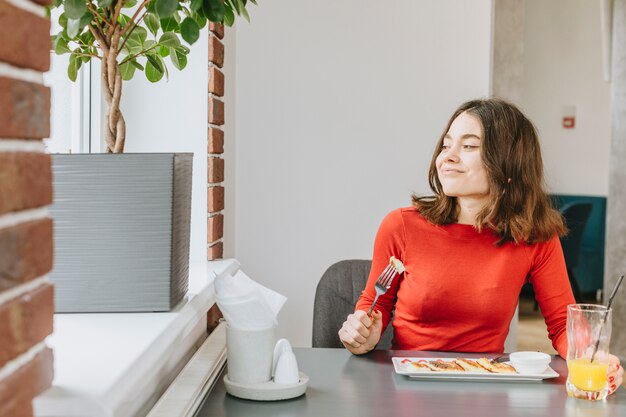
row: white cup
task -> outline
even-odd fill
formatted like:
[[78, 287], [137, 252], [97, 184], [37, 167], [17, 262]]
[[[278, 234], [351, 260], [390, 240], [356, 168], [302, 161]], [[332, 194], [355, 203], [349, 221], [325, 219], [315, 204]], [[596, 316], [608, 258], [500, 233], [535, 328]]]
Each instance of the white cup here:
[[227, 339], [227, 353], [228, 379], [233, 382], [243, 384], [254, 384], [267, 382], [271, 379], [273, 355], [275, 340], [275, 332], [276, 326], [259, 330], [252, 330], [240, 329], [227, 325], [226, 333]]

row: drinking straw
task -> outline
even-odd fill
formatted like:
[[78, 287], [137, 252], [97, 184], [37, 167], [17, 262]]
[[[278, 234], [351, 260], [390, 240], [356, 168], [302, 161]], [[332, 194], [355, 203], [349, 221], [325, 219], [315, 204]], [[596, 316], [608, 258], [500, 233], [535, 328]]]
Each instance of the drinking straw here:
[[603, 317], [602, 323], [598, 335], [598, 339], [595, 345], [594, 350], [592, 354], [590, 362], [592, 363], [599, 347], [600, 339], [601, 334], [611, 307], [612, 302], [623, 279], [625, 275], [621, 275], [618, 279], [614, 288], [609, 298], [605, 313]]

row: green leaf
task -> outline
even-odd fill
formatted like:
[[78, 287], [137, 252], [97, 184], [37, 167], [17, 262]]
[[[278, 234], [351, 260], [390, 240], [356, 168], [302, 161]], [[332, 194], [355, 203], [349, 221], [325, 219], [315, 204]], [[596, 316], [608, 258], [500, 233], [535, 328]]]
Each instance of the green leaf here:
[[147, 69], [147, 65], [150, 64], [157, 69], [162, 72], [164, 72], [164, 67], [163, 62], [161, 58], [158, 54], [154, 54], [150, 53], [151, 54], [146, 55], [147, 61], [148, 61], [146, 67]]
[[60, 6], [63, 2], [63, 0], [53, 0], [53, 8], [56, 8]]
[[146, 48], [139, 43], [138, 43], [137, 39], [134, 39], [130, 38], [126, 43], [124, 47], [124, 49], [129, 55], [133, 55], [138, 54], [143, 50]]
[[250, 22], [250, 18], [248, 13], [247, 11], [243, 6], [242, 8], [241, 15], [249, 22]]
[[122, 79], [122, 80], [127, 81], [132, 79], [134, 75], [136, 69], [137, 68], [131, 64], [135, 60], [130, 60], [120, 65], [120, 71]]
[[203, 0], [191, 0], [190, 7], [193, 12], [197, 11], [202, 8], [202, 6]]
[[192, 14], [192, 18], [197, 22], [199, 29], [201, 29], [205, 27], [207, 23], [207, 20], [205, 16], [200, 12], [195, 12]]
[[146, 25], [152, 34], [156, 36], [157, 32], [160, 27], [160, 22], [158, 18], [155, 14], [151, 13], [147, 13], [144, 18], [144, 21]]
[[241, 15], [241, 9], [245, 8], [244, 7], [243, 2], [240, 0], [231, 0], [230, 2], [234, 7], [238, 15]]
[[138, 62], [134, 59], [129, 61], [131, 64], [132, 65], [139, 70], [144, 71], [144, 67]]
[[134, 7], [137, 3], [137, 0], [126, 0], [124, 4], [124, 8], [130, 8]]
[[59, 16], [58, 21], [59, 25], [64, 28], [66, 28], [68, 20], [67, 14], [63, 13]]
[[118, 21], [123, 29], [130, 21], [130, 17], [126, 15], [122, 14], [121, 13], [118, 17]]
[[161, 19], [160, 21], [161, 27], [164, 32], [176, 31], [179, 30], [179, 25], [177, 21], [172, 17], [168, 17], [170, 18]]
[[82, 61], [78, 55], [74, 54], [73, 53], [70, 57], [69, 61], [68, 70], [68, 76], [72, 82], [76, 81], [78, 73], [78, 71], [82, 65]]
[[67, 19], [67, 32], [68, 36], [72, 39], [76, 38], [77, 35], [83, 32], [84, 28], [92, 21], [93, 17], [91, 13], [87, 12], [79, 19]]
[[171, 32], [167, 32], [163, 34], [159, 40], [159, 43], [164, 46], [171, 47], [176, 47], [180, 45], [180, 41], [178, 37], [175, 33]]
[[198, 24], [193, 18], [187, 17], [180, 25], [181, 36], [187, 43], [192, 44], [196, 42], [199, 38], [199, 31], [200, 29]]
[[67, 28], [64, 28], [59, 35], [63, 38], [69, 42], [71, 40], [67, 33]]
[[231, 8], [226, 8], [224, 12], [224, 24], [227, 26], [232, 27], [233, 23], [234, 25], [235, 17], [233, 12]]
[[156, 11], [160, 18], [165, 18], [170, 17], [176, 12], [178, 5], [178, 0], [156, 0]]
[[73, 19], [80, 19], [87, 10], [86, 0], [64, 0], [64, 9], [66, 14], [68, 18]]
[[162, 63], [158, 60], [162, 59], [160, 57], [156, 58], [150, 55], [147, 56], [148, 60], [145, 69], [146, 78], [151, 82], [157, 82], [161, 80], [164, 74], [164, 69]]
[[105, 8], [111, 5], [112, 1], [113, 0], [98, 0], [98, 4], [100, 8]]
[[84, 44], [92, 46], [95, 40], [95, 39], [94, 35], [88, 30], [78, 37], [82, 40], [82, 41]]
[[129, 54], [136, 54], [140, 52], [144, 49], [145, 42], [147, 37], [147, 30], [141, 26], [136, 26], [132, 31], [126, 42], [125, 47]]
[[68, 41], [61, 36], [59, 36], [61, 35], [57, 36], [54, 43], [53, 44], [53, 48], [56, 54], [60, 54], [59, 55], [71, 52], [71, 51], [68, 46]]
[[158, 53], [161, 57], [165, 57], [169, 56], [170, 52], [170, 48], [166, 46], [162, 46], [161, 44], [158, 49]]
[[180, 46], [173, 48], [176, 50], [181, 53], [185, 54], [185, 55], [189, 54], [190, 50], [191, 49], [181, 44]]
[[203, 6], [202, 6], [204, 14], [208, 20], [215, 22], [223, 22], [225, 15], [225, 8], [223, 0], [203, 0]]
[[187, 63], [187, 56], [183, 53], [182, 53], [175, 49], [171, 49], [170, 52], [170, 58], [173, 64], [178, 70], [182, 70], [186, 67]]
[[[82, 55], [81, 58], [82, 62], [85, 63], [89, 62], [91, 59], [92, 58], [88, 55]], [[89, 52], [88, 51], [83, 49], [83, 51], [85, 54]]]
[[147, 38], [147, 31], [144, 27], [140, 26], [136, 26], [133, 30], [129, 38], [133, 38], [138, 40], [137, 41], [143, 45], [145, 41]]

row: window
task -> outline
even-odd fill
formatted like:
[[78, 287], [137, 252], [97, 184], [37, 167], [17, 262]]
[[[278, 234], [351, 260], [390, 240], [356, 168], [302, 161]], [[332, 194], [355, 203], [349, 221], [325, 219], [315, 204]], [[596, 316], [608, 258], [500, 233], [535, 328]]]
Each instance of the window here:
[[[97, 58], [81, 67], [76, 82], [70, 81], [67, 74], [69, 59], [69, 54], [61, 55], [51, 52], [51, 70], [44, 74], [44, 81], [51, 89], [51, 129], [50, 138], [43, 141], [49, 153], [85, 153], [100, 152], [100, 117], [92, 117], [101, 113], [99, 75], [100, 71], [100, 64]], [[58, 20], [61, 10], [57, 8], [52, 10], [51, 23], [51, 34], [56, 34], [61, 29]]]

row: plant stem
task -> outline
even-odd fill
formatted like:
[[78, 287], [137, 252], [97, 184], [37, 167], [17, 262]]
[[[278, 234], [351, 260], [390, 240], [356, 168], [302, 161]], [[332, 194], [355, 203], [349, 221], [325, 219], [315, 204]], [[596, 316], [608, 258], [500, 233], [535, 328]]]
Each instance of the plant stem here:
[[[136, 22], [130, 22], [128, 24], [122, 31], [122, 36], [124, 39], [119, 49], [121, 51], [130, 37], [132, 33], [139, 24], [143, 19], [147, 12], [147, 9]], [[132, 27], [126, 36], [124, 37], [124, 34], [126, 30], [131, 24], [132, 23]], [[134, 15], [133, 18], [135, 17]]]
[[109, 45], [106, 41], [106, 40], [103, 33], [102, 33], [98, 27], [94, 26], [90, 23], [88, 26], [91, 32], [94, 36], [100, 45], [101, 50], [102, 48], [103, 54], [103, 58], [106, 58], [108, 55], [110, 50]]
[[[134, 28], [141, 20], [139, 18], [135, 24], [135, 20], [140, 12], [145, 8], [147, 4], [151, 0], [144, 0], [141, 4], [137, 9], [134, 14], [131, 18], [128, 25], [122, 30], [121, 36], [124, 37], [129, 29], [131, 23], [133, 23], [134, 24], [132, 30], [131, 28], [131, 33]], [[144, 16], [147, 11], [148, 10], [144, 10]]]
[[108, 21], [105, 17], [98, 13], [97, 9], [94, 7], [93, 3], [89, 2], [88, 1], [87, 6], [91, 13], [101, 19], [101, 21], [107, 25], [107, 26], [111, 26], [112, 25], [110, 21]]
[[125, 57], [120, 63], [119, 65], [121, 66], [122, 65], [128, 61], [134, 59], [139, 56], [144, 55], [149, 51], [156, 48], [157, 47], [161, 45], [158, 42], [154, 44], [154, 45], [147, 49], [130, 56]]
[[77, 52], [73, 51], [70, 53], [80, 56], [88, 56], [94, 58], [102, 59], [99, 55], [87, 54], [81, 52]]
[[119, 24], [117, 20], [118, 18], [124, 3], [124, 0], [117, 0], [111, 21], [111, 26], [109, 27], [108, 34], [109, 36], [113, 36], [114, 33], [116, 28]]

